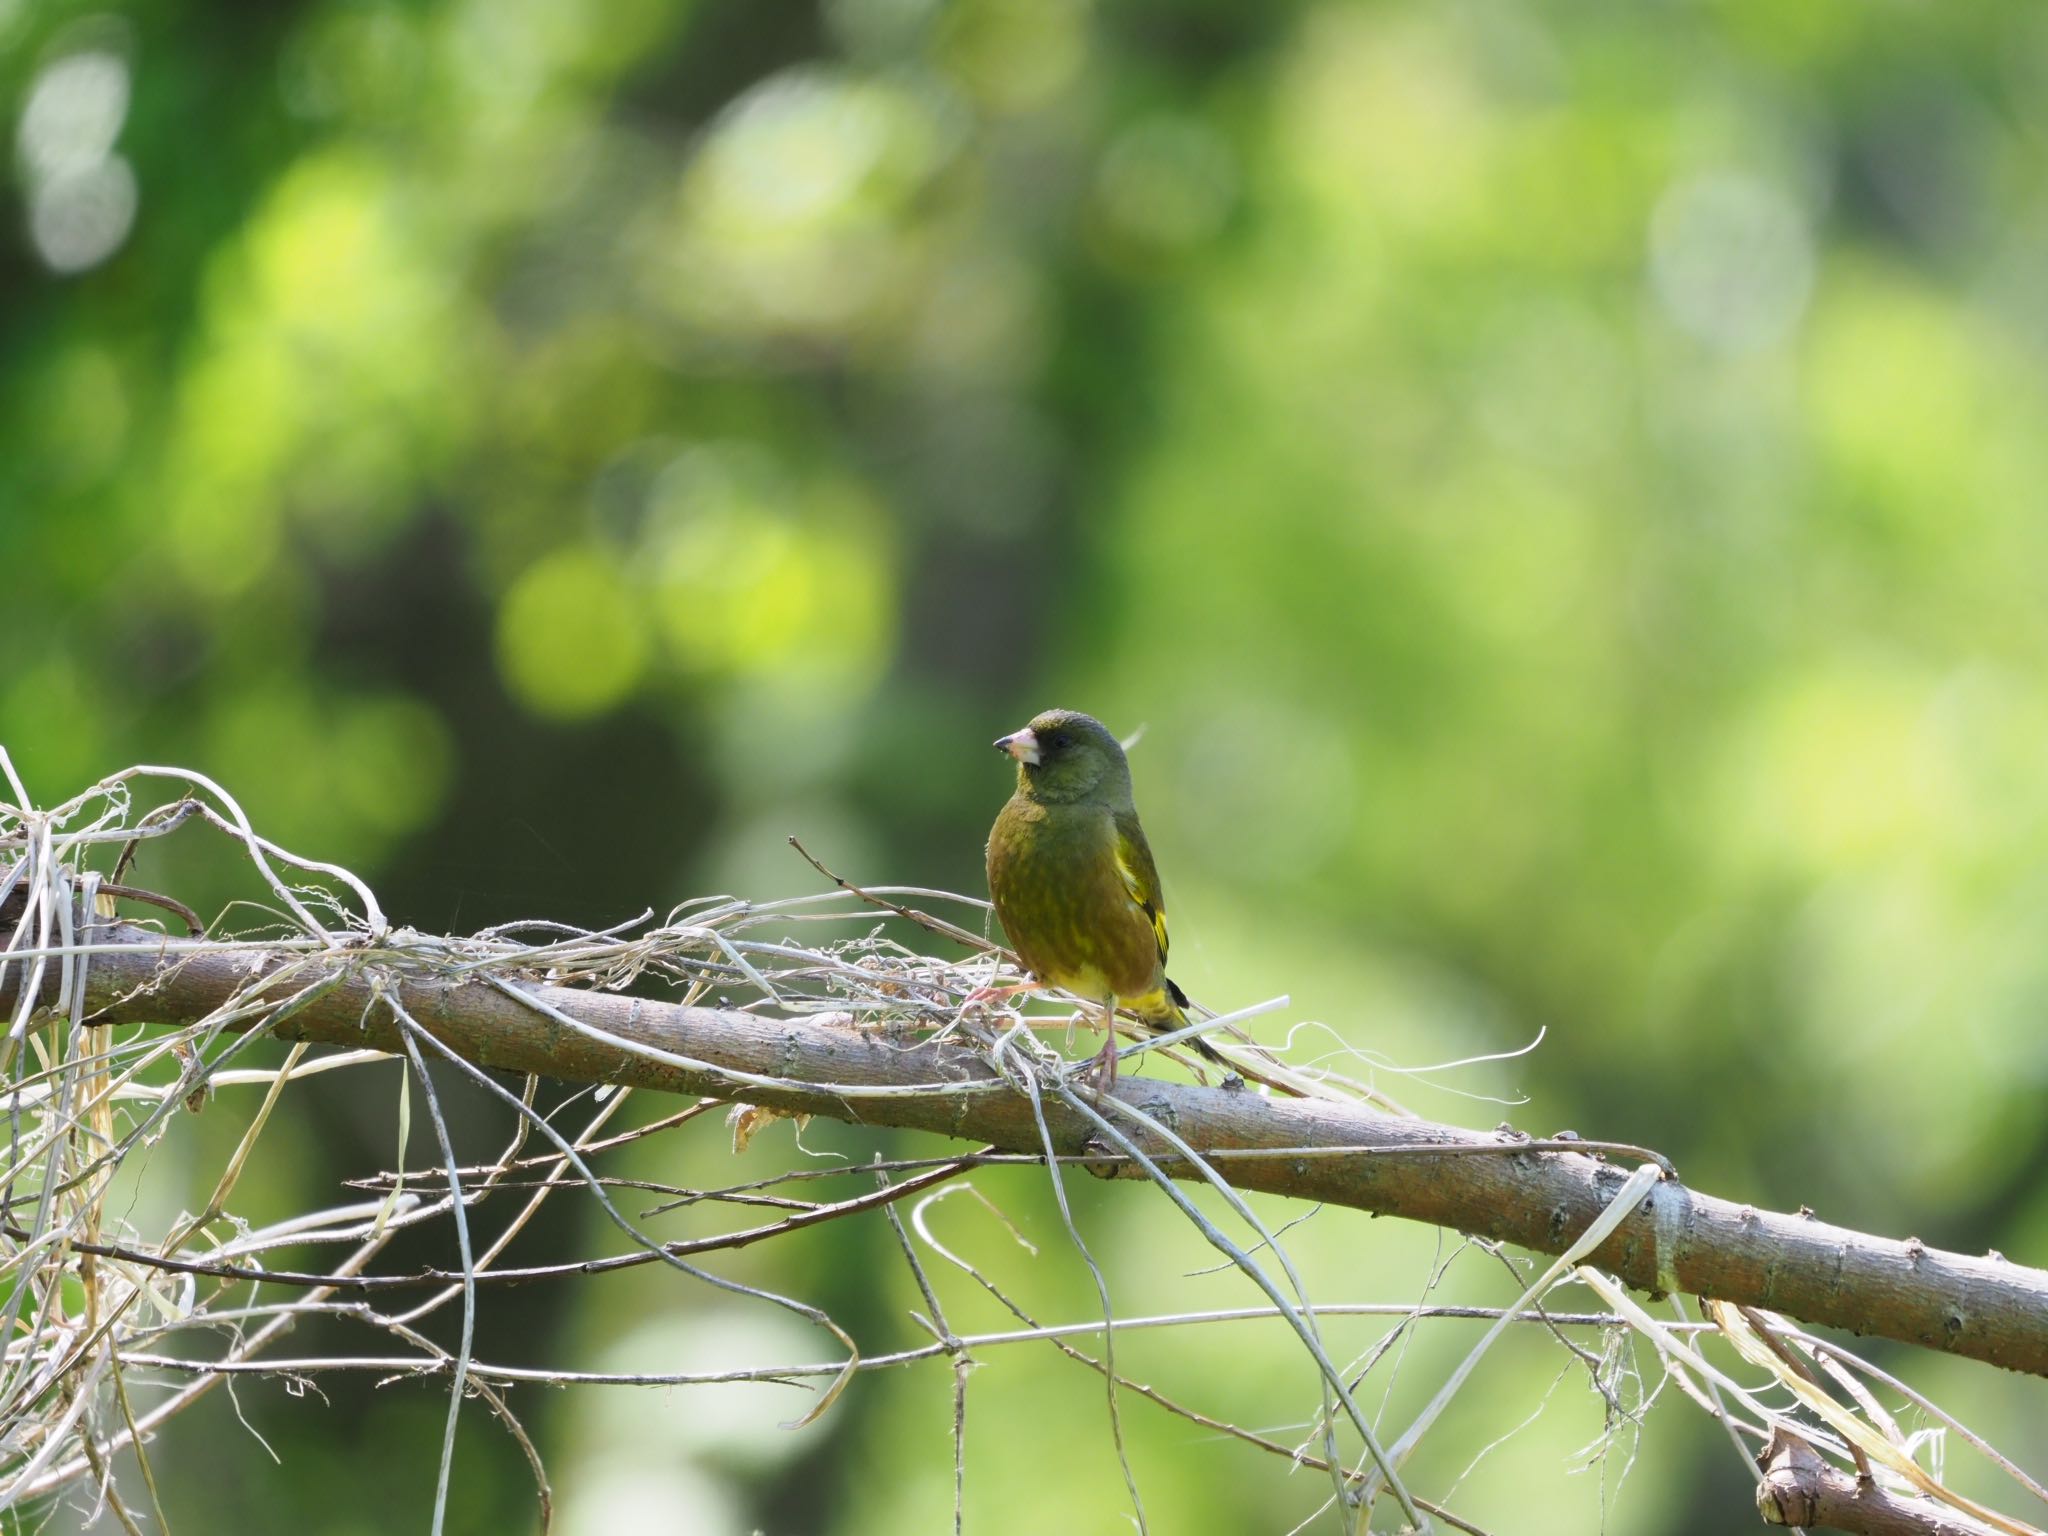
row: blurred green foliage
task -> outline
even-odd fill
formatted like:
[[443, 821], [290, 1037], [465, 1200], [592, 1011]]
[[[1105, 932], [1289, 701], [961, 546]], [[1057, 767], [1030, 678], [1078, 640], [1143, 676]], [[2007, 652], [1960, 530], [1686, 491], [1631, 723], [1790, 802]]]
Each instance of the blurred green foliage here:
[[[2036, 8], [1711, 0], [1663, 7], [1028, 0], [328, 0], [246, 7], [0, 2], [0, 91], [14, 132], [0, 268], [0, 736], [45, 805], [134, 759], [194, 765], [231, 786], [270, 836], [371, 877], [398, 919], [433, 929], [534, 915], [602, 922], [718, 888], [768, 896], [815, 883], [781, 842], [793, 830], [846, 873], [979, 890], [980, 838], [1006, 787], [985, 742], [1052, 702], [1148, 729], [1134, 771], [1175, 910], [1178, 978], [1220, 1006], [1283, 992], [1346, 1041], [1406, 1066], [1543, 1044], [1438, 1086], [1515, 1097], [1519, 1124], [1655, 1142], [1718, 1193], [2047, 1263], [2048, 876], [2048, 23]], [[549, 1398], [539, 1412], [570, 1532], [939, 1529], [947, 1516], [944, 1389], [938, 1370], [866, 1381], [820, 1426], [786, 1435], [787, 1395]], [[276, 1472], [219, 1402], [158, 1475], [225, 1529], [406, 1529], [425, 1508], [440, 1410], [426, 1391], [340, 1384], [331, 1410], [258, 1386], [242, 1397], [285, 1462]], [[1626, 1494], [1566, 1470], [1598, 1429], [1597, 1402], [1575, 1385], [1472, 1475], [1466, 1513], [1530, 1530], [1722, 1531], [1744, 1520], [1743, 1479], [1718, 1434], [1676, 1402], [1659, 1409]], [[1112, 1529], [1121, 1497], [1094, 1377], [1017, 1352], [976, 1375], [968, 1483], [972, 1529]], [[586, 1291], [521, 1297], [492, 1344], [558, 1360], [818, 1357], [819, 1341], [646, 1270]], [[1155, 1529], [1285, 1529], [1317, 1489], [1127, 1405]], [[914, 1295], [879, 1224], [747, 1254], [741, 1271], [897, 1331]], [[1081, 1214], [1136, 1294], [1242, 1301], [1162, 1206], [1090, 1188]], [[391, 1103], [338, 1099], [265, 1168], [279, 1210], [392, 1153]], [[1325, 1215], [1295, 1235], [1352, 1299], [1414, 1295], [1437, 1239]], [[1271, 1333], [1197, 1334], [1173, 1358], [1254, 1394], [1247, 1423], [1297, 1419], [1310, 1382]], [[1541, 1400], [1559, 1361], [1531, 1339], [1448, 1427], [1438, 1487]], [[480, 1425], [463, 1438], [454, 1528], [502, 1531], [531, 1519], [515, 1452]], [[2015, 1382], [1926, 1364], [1966, 1417], [2048, 1471]], [[1042, 1258], [1031, 1273], [1044, 1316], [1088, 1315], [1086, 1274]], [[1420, 1109], [1482, 1124], [1504, 1111], [1390, 1075]], [[1061, 1252], [1039, 1182], [990, 1183]], [[229, 896], [229, 863], [180, 872], [197, 906]], [[1403, 1383], [1425, 1381], [1450, 1341], [1417, 1349]]]

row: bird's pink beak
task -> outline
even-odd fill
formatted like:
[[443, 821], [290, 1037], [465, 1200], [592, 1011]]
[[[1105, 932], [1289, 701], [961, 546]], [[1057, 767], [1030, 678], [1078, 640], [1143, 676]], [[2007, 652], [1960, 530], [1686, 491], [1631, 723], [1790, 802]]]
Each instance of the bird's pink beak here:
[[1028, 727], [994, 741], [994, 746], [1024, 764], [1035, 766], [1042, 761], [1038, 740], [1034, 732]]

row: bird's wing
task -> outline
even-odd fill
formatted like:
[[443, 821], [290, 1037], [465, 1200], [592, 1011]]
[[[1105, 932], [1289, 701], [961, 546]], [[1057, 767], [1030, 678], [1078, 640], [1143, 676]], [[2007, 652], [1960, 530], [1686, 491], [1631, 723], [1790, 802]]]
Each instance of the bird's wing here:
[[1142, 828], [1134, 813], [1124, 812], [1115, 816], [1115, 858], [1126, 891], [1150, 922], [1155, 937], [1160, 965], [1165, 966], [1169, 945], [1167, 922], [1156, 866]]

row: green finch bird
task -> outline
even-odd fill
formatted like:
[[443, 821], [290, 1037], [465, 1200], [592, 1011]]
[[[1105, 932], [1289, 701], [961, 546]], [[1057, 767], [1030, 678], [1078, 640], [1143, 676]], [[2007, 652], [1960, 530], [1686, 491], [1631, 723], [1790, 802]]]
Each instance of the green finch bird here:
[[[1118, 739], [1095, 718], [1072, 711], [1050, 709], [993, 745], [1017, 761], [1017, 788], [994, 822], [987, 846], [987, 872], [995, 912], [1022, 962], [1038, 981], [1100, 1004], [1107, 1018], [1120, 1003], [1159, 1033], [1181, 1027], [1186, 998], [1165, 973], [1168, 932], [1157, 870], [1135, 808], [1127, 759]], [[1102, 1074], [1114, 1081], [1117, 1042], [1112, 1028], [1102, 1056]], [[1192, 1043], [1211, 1060], [1224, 1063], [1212, 1047], [1197, 1038]]]

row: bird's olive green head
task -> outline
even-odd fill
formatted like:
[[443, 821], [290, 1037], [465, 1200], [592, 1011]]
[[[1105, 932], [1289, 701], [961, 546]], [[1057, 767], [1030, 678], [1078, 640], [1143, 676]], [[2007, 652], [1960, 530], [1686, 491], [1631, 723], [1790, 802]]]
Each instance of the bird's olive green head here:
[[1019, 792], [1036, 801], [1052, 803], [1096, 801], [1120, 808], [1130, 806], [1132, 795], [1130, 775], [1124, 750], [1116, 737], [1095, 718], [1078, 712], [1054, 709], [1039, 714], [1025, 728], [995, 741], [996, 748], [1017, 759]]

